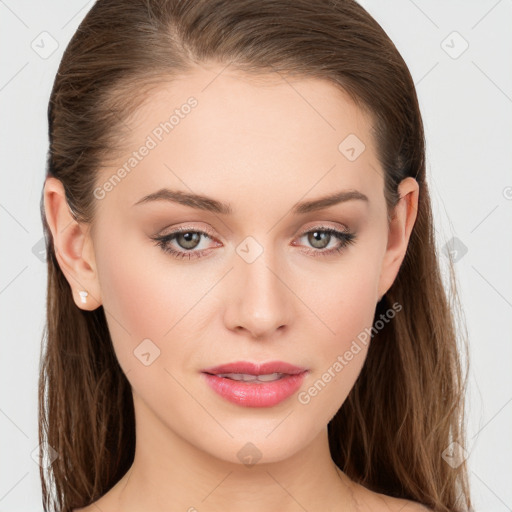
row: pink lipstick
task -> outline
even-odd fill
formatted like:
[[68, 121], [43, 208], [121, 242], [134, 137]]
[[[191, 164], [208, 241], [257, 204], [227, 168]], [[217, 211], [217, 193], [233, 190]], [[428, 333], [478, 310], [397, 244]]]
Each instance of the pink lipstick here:
[[204, 369], [202, 373], [207, 383], [214, 391], [227, 400], [238, 405], [248, 407], [271, 407], [283, 401], [297, 391], [300, 387], [308, 370], [294, 365], [278, 361], [259, 364], [241, 361]]

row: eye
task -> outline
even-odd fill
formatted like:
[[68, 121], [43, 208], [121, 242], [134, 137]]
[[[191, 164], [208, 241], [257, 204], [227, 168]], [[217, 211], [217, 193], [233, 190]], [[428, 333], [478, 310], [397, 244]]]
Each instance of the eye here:
[[[349, 244], [354, 244], [357, 236], [353, 233], [348, 231], [341, 231], [330, 227], [318, 226], [302, 234], [299, 238], [307, 237], [307, 243], [314, 247], [317, 250], [312, 250], [308, 249], [306, 252], [315, 256], [327, 256], [342, 252]], [[339, 242], [332, 248], [325, 250], [333, 240]]]
[[[192, 251], [200, 245], [201, 237], [212, 239], [213, 238], [209, 232], [198, 230], [194, 230], [186, 227], [182, 227], [166, 235], [152, 238], [162, 250], [177, 259], [191, 259], [203, 256], [204, 253], [208, 251], [208, 249], [197, 251]], [[171, 244], [174, 240], [179, 245], [178, 249], [174, 248]], [[179, 250], [180, 246], [185, 251]]]
[[[211, 248], [196, 250], [200, 244], [202, 237], [212, 240], [214, 240], [212, 233], [200, 230], [192, 229], [185, 227], [181, 227], [170, 233], [162, 236], [152, 237], [156, 244], [165, 252], [177, 259], [191, 259], [203, 257]], [[342, 251], [350, 244], [355, 243], [356, 235], [348, 231], [340, 231], [329, 227], [319, 226], [302, 234], [298, 239], [307, 237], [307, 242], [315, 249], [307, 249], [306, 253], [315, 256], [329, 256]], [[333, 240], [339, 242], [333, 247], [325, 250]], [[177, 245], [173, 246], [174, 241]], [[294, 246], [299, 244], [292, 243]]]

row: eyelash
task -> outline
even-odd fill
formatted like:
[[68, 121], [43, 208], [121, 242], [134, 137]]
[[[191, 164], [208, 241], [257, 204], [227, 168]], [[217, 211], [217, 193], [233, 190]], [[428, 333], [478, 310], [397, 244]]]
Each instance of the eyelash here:
[[[152, 237], [156, 244], [166, 253], [177, 259], [193, 259], [201, 257], [205, 253], [211, 250], [207, 249], [200, 251], [179, 251], [172, 248], [169, 244], [179, 233], [195, 233], [203, 235], [207, 238], [213, 239], [212, 234], [207, 231], [197, 230], [183, 227], [163, 236]], [[314, 253], [314, 257], [321, 256], [329, 256], [343, 251], [348, 246], [355, 243], [356, 238], [356, 234], [346, 231], [339, 231], [330, 227], [318, 226], [301, 234], [299, 238], [314, 232], [319, 232], [331, 234], [341, 242], [339, 246], [328, 250], [312, 249], [306, 252], [309, 254]]]

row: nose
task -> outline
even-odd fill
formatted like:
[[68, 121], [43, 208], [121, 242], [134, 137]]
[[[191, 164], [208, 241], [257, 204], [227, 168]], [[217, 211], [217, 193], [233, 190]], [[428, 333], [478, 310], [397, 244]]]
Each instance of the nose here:
[[228, 287], [224, 321], [228, 328], [235, 331], [247, 331], [253, 338], [262, 339], [272, 338], [277, 330], [284, 331], [292, 324], [294, 301], [294, 294], [286, 280], [286, 275], [283, 268], [278, 268], [275, 258], [271, 257], [270, 251], [264, 251], [255, 261], [249, 262], [236, 255], [233, 269], [231, 273]]

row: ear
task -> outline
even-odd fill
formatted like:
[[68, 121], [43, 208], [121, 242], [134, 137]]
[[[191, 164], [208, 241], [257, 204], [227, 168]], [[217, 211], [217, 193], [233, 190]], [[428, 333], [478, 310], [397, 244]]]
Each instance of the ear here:
[[[55, 253], [58, 263], [70, 286], [76, 305], [80, 308], [86, 310], [93, 310], [101, 305], [101, 298], [95, 263], [95, 258], [92, 241], [89, 234], [90, 226], [76, 221], [69, 208], [65, 195], [64, 188], [61, 181], [53, 177], [47, 177], [44, 187], [44, 204], [46, 219], [52, 235]], [[87, 292], [86, 301], [82, 299], [80, 292]]]
[[400, 199], [393, 211], [391, 220], [389, 224], [387, 248], [383, 260], [379, 284], [379, 299], [383, 296], [392, 285], [397, 275], [403, 260], [405, 256], [411, 232], [417, 217], [417, 213], [419, 193], [419, 185], [415, 179], [411, 177], [406, 177], [399, 185], [398, 190]]

